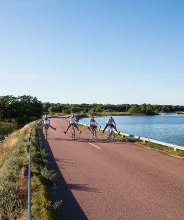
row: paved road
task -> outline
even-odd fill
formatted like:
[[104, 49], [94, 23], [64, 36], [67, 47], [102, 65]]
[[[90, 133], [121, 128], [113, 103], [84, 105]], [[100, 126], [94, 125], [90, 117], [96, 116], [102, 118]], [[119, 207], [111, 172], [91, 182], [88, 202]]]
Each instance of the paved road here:
[[89, 139], [89, 132], [86, 128], [82, 128], [82, 133], [77, 135], [77, 140], [71, 140], [69, 134], [64, 134], [63, 132], [67, 125], [66, 119], [51, 119], [52, 125], [56, 127], [56, 131], [50, 129], [47, 146], [49, 153], [50, 166], [58, 172], [57, 184], [58, 188], [57, 197], [63, 200], [63, 204], [60, 219], [65, 220], [81, 220], [85, 219], [96, 220], [184, 220], [184, 160], [175, 158], [159, 152], [141, 147], [134, 144], [126, 143], [119, 141], [114, 142], [106, 140], [105, 136], [101, 135], [98, 136], [99, 140], [94, 141]]

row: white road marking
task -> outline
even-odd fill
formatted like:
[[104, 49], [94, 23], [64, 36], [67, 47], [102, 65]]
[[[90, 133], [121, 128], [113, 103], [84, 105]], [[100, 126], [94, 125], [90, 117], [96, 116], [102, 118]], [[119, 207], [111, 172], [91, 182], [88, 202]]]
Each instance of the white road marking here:
[[88, 141], [89, 144], [101, 150], [101, 148], [89, 142]]

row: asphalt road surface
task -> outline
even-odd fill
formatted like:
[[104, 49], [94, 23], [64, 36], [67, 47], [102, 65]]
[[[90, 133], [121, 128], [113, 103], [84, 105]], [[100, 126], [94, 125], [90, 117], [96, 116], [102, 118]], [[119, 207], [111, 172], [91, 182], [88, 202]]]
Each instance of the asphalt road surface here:
[[134, 144], [122, 142], [121, 140], [110, 141], [103, 135], [98, 134], [97, 140], [91, 140], [88, 128], [81, 128], [82, 132], [81, 134], [76, 133], [76, 140], [71, 140], [70, 133], [64, 134], [67, 124], [67, 120], [60, 118], [51, 119], [52, 126], [56, 127], [56, 130], [49, 129], [48, 135], [48, 140], [44, 142], [49, 154], [49, 166], [58, 173], [56, 181], [57, 189], [57, 199], [62, 199], [63, 203], [60, 214], [60, 219], [65, 220], [81, 220], [85, 219], [98, 220], [184, 220], [184, 160], [169, 156], [169, 155], [145, 148]]

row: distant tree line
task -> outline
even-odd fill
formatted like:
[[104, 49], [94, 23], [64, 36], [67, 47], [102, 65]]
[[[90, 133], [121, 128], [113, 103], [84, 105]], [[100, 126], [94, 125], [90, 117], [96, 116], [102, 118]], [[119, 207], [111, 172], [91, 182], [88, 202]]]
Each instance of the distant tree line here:
[[44, 113], [90, 113], [94, 112], [98, 113], [113, 112], [126, 112], [132, 115], [153, 115], [162, 112], [168, 113], [169, 112], [184, 111], [184, 106], [176, 105], [177, 106], [169, 105], [158, 105], [144, 104], [140, 105], [134, 104], [116, 104], [118, 105], [110, 104], [99, 104], [95, 103], [91, 104], [81, 103], [83, 104], [71, 104], [53, 103], [45, 102], [43, 103], [35, 97], [25, 95], [16, 97], [11, 95], [5, 96], [0, 96], [0, 121], [12, 121], [16, 123], [23, 124], [30, 121], [40, 118]]
[[124, 112], [128, 111], [129, 108], [130, 110], [131, 105], [127, 104], [116, 105], [106, 104], [95, 104], [97, 103], [92, 104], [88, 104], [84, 103], [80, 104], [69, 104], [53, 103], [45, 102], [47, 103], [43, 103], [43, 110], [44, 112], [57, 113], [80, 113], [99, 112]]
[[52, 103], [47, 102], [43, 103], [43, 110], [44, 112], [55, 113], [79, 113], [102, 112], [127, 112], [133, 115], [139, 114], [144, 115], [152, 115], [157, 114], [161, 112], [165, 113], [172, 112], [180, 111], [184, 111], [184, 106], [175, 105], [177, 106], [169, 105], [159, 105], [143, 104], [139, 105], [135, 104], [119, 104], [115, 105], [109, 104], [95, 104], [97, 103], [91, 104], [84, 104], [86, 103], [78, 104], [70, 104]]
[[37, 101], [39, 100], [35, 97], [25, 95], [16, 97], [11, 95], [6, 95], [8, 96], [0, 96], [0, 121], [9, 121], [14, 122], [20, 124], [24, 124], [27, 122], [40, 118], [43, 112], [43, 106], [41, 101]]

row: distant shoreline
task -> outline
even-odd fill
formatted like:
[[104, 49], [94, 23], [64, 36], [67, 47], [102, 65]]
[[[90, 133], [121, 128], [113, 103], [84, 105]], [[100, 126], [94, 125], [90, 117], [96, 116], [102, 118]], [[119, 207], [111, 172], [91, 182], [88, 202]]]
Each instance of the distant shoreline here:
[[184, 112], [177, 111], [176, 114], [180, 114], [184, 115]]
[[[75, 113], [74, 111], [74, 113], [78, 119], [79, 120], [83, 118], [87, 118], [91, 117], [92, 114], [96, 117], [114, 116], [156, 116], [164, 114], [164, 115], [175, 114], [180, 114], [184, 115], [184, 112], [171, 112], [165, 113], [167, 112], [161, 112], [153, 114], [147, 115], [148, 114], [143, 114], [139, 113], [131, 114], [128, 112], [103, 112], [87, 113]], [[71, 114], [67, 113], [68, 114], [64, 113], [56, 113], [51, 116], [61, 116], [68, 115], [69, 118], [72, 113]]]
[[[160, 115], [158, 114], [149, 115], [141, 114], [131, 114], [127, 112], [105, 112], [99, 113], [99, 112], [97, 113], [93, 113], [93, 115], [96, 117], [100, 117], [111, 116], [151, 116]], [[84, 114], [86, 113], [80, 114], [80, 113], [78, 114], [76, 113], [78, 119], [87, 118], [88, 116], [88, 118], [92, 115], [92, 113], [88, 113]]]

